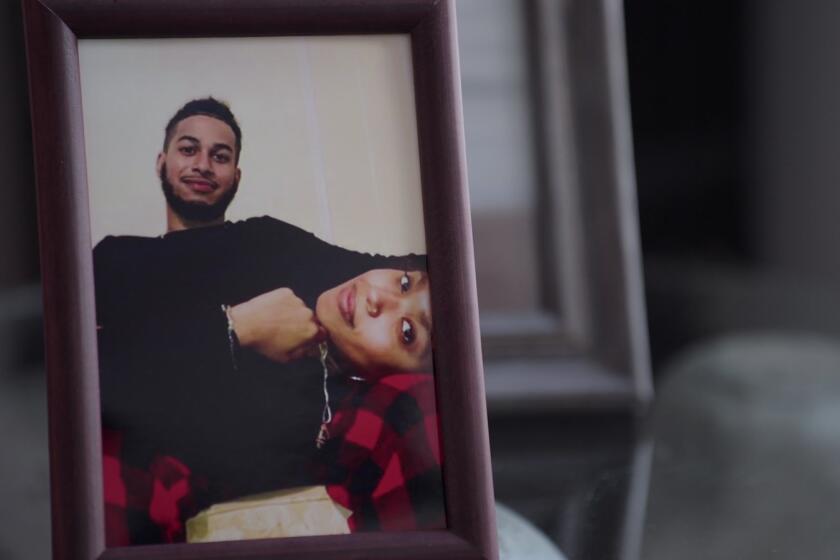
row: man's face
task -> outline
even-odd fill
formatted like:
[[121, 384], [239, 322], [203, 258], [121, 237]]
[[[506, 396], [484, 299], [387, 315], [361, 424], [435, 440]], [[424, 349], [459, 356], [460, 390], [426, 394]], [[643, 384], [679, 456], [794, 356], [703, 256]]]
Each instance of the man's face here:
[[220, 120], [209, 116], [196, 115], [186, 118], [178, 123], [164, 152], [160, 153], [157, 160], [157, 169], [168, 204], [176, 214], [187, 220], [199, 222], [213, 221], [222, 217], [236, 192], [240, 177], [235, 155], [235, 135], [231, 127]]

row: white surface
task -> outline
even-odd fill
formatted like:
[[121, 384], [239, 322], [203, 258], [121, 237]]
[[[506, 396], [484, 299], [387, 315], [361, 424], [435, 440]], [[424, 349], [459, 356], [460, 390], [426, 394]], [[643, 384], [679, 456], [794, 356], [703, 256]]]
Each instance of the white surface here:
[[500, 560], [565, 560], [565, 557], [549, 539], [532, 524], [523, 517], [503, 505], [496, 503], [496, 519], [498, 531], [499, 555]]
[[641, 558], [648, 560], [684, 560], [733, 559], [746, 560], [837, 559], [837, 505], [840, 500], [840, 440], [837, 436], [840, 421], [840, 343], [837, 339], [801, 333], [742, 333], [703, 343], [685, 352], [664, 372], [654, 411], [655, 453]]

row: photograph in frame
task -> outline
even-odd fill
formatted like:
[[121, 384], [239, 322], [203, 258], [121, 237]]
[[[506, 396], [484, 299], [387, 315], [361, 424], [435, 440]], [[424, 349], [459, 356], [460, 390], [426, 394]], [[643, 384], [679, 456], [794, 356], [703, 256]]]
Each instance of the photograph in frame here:
[[432, 361], [432, 320], [423, 223], [410, 45], [407, 35], [192, 39], [91, 39], [78, 42], [94, 267], [102, 421], [106, 546], [117, 546], [446, 528]]
[[[344, 554], [384, 558], [498, 558], [466, 174], [454, 4], [453, 0], [245, 0], [210, 4], [198, 11], [190, 0], [22, 0], [36, 173], [48, 389], [53, 555], [54, 559], [329, 558]], [[189, 519], [202, 535], [208, 516], [287, 503], [290, 495], [266, 479], [286, 476], [272, 469], [251, 469], [255, 476], [226, 476], [270, 461], [271, 448], [249, 456], [254, 441], [233, 437], [263, 420], [272, 392], [256, 395], [235, 375], [270, 357], [284, 366], [305, 358], [319, 367], [319, 415], [304, 420], [316, 429], [281, 428], [320, 451], [333, 444], [364, 443], [367, 451], [388, 449], [352, 430], [376, 420], [430, 451], [421, 461], [402, 460], [397, 470], [386, 460], [375, 495], [362, 483], [342, 497], [325, 484], [293, 487], [313, 490], [290, 500], [327, 500], [334, 506], [360, 496], [377, 499], [421, 481], [435, 497], [417, 509], [406, 495], [375, 511], [376, 525], [357, 531], [346, 508], [333, 507], [347, 522], [344, 530], [321, 529], [287, 538], [257, 538], [223, 531], [208, 542], [177, 542], [136, 546], [107, 546], [106, 518], [128, 503], [128, 489], [104, 483], [110, 475], [126, 486], [121, 453], [128, 427], [151, 434], [151, 440], [132, 432], [132, 457], [153, 466], [128, 483], [144, 486], [136, 513], [151, 532], [185, 532]], [[130, 75], [98, 77], [123, 95], [104, 100], [93, 67], [119, 50], [89, 46], [158, 42], [227, 41], [297, 44], [285, 62], [295, 87], [266, 101], [242, 100], [272, 85], [253, 74], [239, 92], [213, 69], [215, 60], [191, 56], [178, 70], [196, 69], [203, 76], [168, 91]], [[376, 270], [394, 272], [388, 283], [404, 294], [428, 282], [428, 332], [435, 316], [433, 353], [424, 351], [410, 366], [382, 350], [375, 359], [349, 344], [339, 350], [335, 330], [319, 318], [318, 300], [332, 293], [323, 307], [353, 327], [349, 281]], [[169, 353], [167, 367], [195, 373], [194, 359], [235, 372], [223, 393], [202, 377], [185, 389], [213, 414], [178, 409], [179, 390], [140, 395], [145, 380], [118, 372], [139, 385], [100, 382], [127, 362], [130, 369], [155, 358], [141, 343], [119, 332], [148, 336]], [[390, 386], [399, 413], [372, 412], [365, 419], [346, 414], [349, 431], [339, 423], [343, 411], [361, 412], [360, 398], [349, 398], [355, 408], [341, 408], [351, 391], [332, 387], [333, 373], [349, 363], [378, 375], [375, 380], [405, 376]], [[280, 301], [290, 303], [311, 327], [295, 331], [299, 344], [271, 350], [250, 321]], [[324, 97], [302, 92], [334, 74], [319, 68], [323, 40], [346, 43], [372, 61], [356, 68], [345, 60], [335, 74], [353, 75], [352, 85], [328, 83]], [[175, 320], [130, 322], [118, 311], [130, 307], [150, 317], [138, 294], [149, 291], [149, 278], [156, 294], [165, 296], [170, 317], [206, 310], [209, 318], [186, 329]], [[281, 244], [284, 260], [328, 252], [318, 275], [306, 275], [310, 266], [284, 267], [292, 286], [277, 289], [261, 254]], [[159, 267], [140, 266], [150, 248], [187, 244], [210, 231], [239, 242], [211, 256], [210, 244], [194, 242], [187, 259], [170, 258]], [[202, 432], [215, 431], [235, 452], [226, 455], [171, 429], [166, 416], [145, 414], [156, 407]], [[217, 177], [173, 171], [193, 150], [233, 168]], [[369, 117], [359, 132], [360, 108], [373, 113], [398, 110], [416, 118], [400, 124], [389, 117], [381, 130]], [[210, 305], [208, 295], [240, 269], [250, 272], [244, 285]], [[179, 444], [194, 465], [158, 457], [154, 438]], [[430, 397], [408, 415], [404, 403], [419, 374]], [[286, 471], [309, 478], [321, 470], [294, 467], [311, 462], [302, 456], [285, 458]], [[206, 202], [236, 191], [221, 220]], [[256, 398], [234, 425], [228, 403]], [[398, 338], [422, 340], [410, 322], [398, 321]], [[362, 187], [363, 197], [330, 187], [336, 179]], [[296, 138], [275, 126], [280, 115], [297, 122]], [[93, 183], [103, 181], [139, 187], [97, 191]], [[155, 107], [141, 107], [136, 94], [153, 90]], [[354, 88], [366, 93], [361, 106], [346, 93]], [[199, 505], [191, 496], [204, 492], [220, 492]], [[119, 129], [117, 139], [99, 135], [98, 127]], [[203, 153], [200, 148], [213, 130], [221, 133]], [[157, 66], [178, 55], [157, 51]], [[103, 429], [103, 418], [116, 417], [116, 430]], [[396, 78], [374, 78], [377, 65]], [[388, 234], [368, 234], [377, 220]], [[318, 338], [318, 352], [298, 339]], [[198, 515], [180, 518], [182, 504]], [[256, 491], [268, 481], [275, 495]], [[144, 62], [136, 52], [125, 65]], [[393, 183], [373, 197], [371, 188]], [[392, 41], [386, 49], [364, 45]], [[327, 481], [347, 480], [332, 471]], [[150, 378], [166, 376], [152, 366]], [[375, 376], [351, 375], [369, 383]], [[271, 141], [289, 150], [272, 151]], [[166, 270], [178, 270], [177, 284]], [[195, 220], [213, 222], [196, 229]], [[319, 342], [330, 338], [326, 354]]]

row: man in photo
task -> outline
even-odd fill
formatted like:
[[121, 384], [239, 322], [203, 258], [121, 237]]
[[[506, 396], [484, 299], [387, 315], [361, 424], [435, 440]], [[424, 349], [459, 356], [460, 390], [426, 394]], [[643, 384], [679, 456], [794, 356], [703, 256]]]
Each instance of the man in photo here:
[[[108, 236], [94, 248], [94, 263], [105, 468], [106, 528], [110, 545], [184, 540], [184, 519], [214, 504], [267, 491], [322, 483], [313, 470], [328, 398], [324, 366], [318, 359], [302, 359], [328, 336], [313, 312], [320, 304], [339, 327], [356, 334], [354, 320], [391, 316], [369, 298], [357, 306], [347, 293], [395, 293], [389, 304], [411, 311], [394, 316], [385, 345], [360, 344], [356, 361], [372, 374], [381, 371], [431, 371], [430, 317], [424, 259], [374, 256], [339, 248], [285, 222], [264, 216], [233, 223], [225, 221], [225, 212], [238, 191], [242, 173], [238, 166], [243, 135], [229, 107], [211, 97], [188, 102], [169, 121], [156, 167], [166, 201], [167, 231], [158, 237]], [[421, 476], [430, 476], [440, 495], [439, 453], [435, 459], [424, 458]], [[391, 271], [384, 285], [372, 291], [364, 273], [374, 270]]]

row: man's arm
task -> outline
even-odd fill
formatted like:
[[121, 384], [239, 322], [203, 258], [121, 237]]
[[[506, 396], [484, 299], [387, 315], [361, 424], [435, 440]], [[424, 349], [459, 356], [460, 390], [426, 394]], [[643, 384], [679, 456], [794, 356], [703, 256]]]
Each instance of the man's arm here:
[[[308, 349], [326, 339], [327, 334], [324, 328], [318, 323], [312, 310], [288, 288], [279, 288], [237, 305], [231, 306], [226, 310], [229, 318], [228, 329], [237, 335], [229, 340], [231, 345], [239, 344], [242, 349], [254, 351], [275, 362], [285, 363], [303, 357]], [[230, 351], [235, 352], [233, 346]]]
[[264, 293], [280, 287], [289, 287], [311, 307], [321, 293], [363, 273], [375, 269], [386, 269], [425, 268], [425, 256], [412, 254], [387, 256], [350, 250], [328, 242], [301, 228], [276, 219], [264, 216], [237, 223], [238, 247], [249, 247], [256, 260], [251, 269], [260, 271], [261, 277], [253, 279], [261, 288], [258, 293]]
[[[157, 355], [186, 336], [192, 344], [182, 344], [179, 351], [184, 354], [193, 353], [190, 363], [226, 360], [231, 363], [236, 360], [227, 328], [232, 328], [244, 353], [252, 351], [280, 363], [298, 358], [325, 337], [311, 312], [319, 293], [374, 268], [403, 268], [406, 257], [373, 255], [349, 250], [328, 243], [298, 227], [264, 216], [233, 224], [226, 244], [236, 276], [231, 276], [230, 297], [227, 301], [206, 300], [202, 294], [186, 294], [176, 303], [153, 300], [159, 294], [147, 292], [142, 279], [126, 272], [126, 259], [120, 256], [120, 238], [105, 238], [94, 251], [98, 324], [100, 328], [100, 346], [108, 347], [116, 345], [118, 350], [127, 343], [136, 343], [151, 355]], [[139, 339], [120, 342], [130, 333]], [[226, 316], [221, 306], [230, 306]]]
[[317, 298], [321, 293], [370, 270], [385, 268], [404, 269], [410, 259], [414, 264], [425, 263], [425, 258], [417, 255], [399, 256], [386, 256], [357, 252], [331, 244], [300, 228], [270, 217], [252, 218], [236, 225], [237, 247], [247, 247], [255, 262], [250, 268], [253, 272], [253, 282], [258, 291], [256, 296], [230, 308], [237, 337], [244, 349], [254, 351], [274, 361], [284, 362], [298, 358], [327, 336], [312, 314]]

